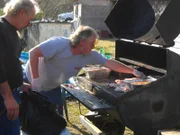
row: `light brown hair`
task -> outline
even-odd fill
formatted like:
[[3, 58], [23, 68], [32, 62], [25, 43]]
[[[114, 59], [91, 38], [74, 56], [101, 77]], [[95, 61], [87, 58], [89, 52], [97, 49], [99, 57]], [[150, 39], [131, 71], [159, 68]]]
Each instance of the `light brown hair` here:
[[76, 30], [70, 37], [71, 43], [72, 41], [72, 46], [75, 47], [78, 43], [79, 45], [79, 43], [81, 39], [86, 40], [93, 35], [98, 39], [99, 37], [98, 33], [92, 28], [90, 26], [86, 26], [80, 25], [82, 26], [79, 26]]

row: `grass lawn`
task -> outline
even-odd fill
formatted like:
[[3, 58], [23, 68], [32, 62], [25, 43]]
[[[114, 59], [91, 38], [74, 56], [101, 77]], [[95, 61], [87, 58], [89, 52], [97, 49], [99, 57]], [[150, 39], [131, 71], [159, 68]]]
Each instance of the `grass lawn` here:
[[97, 44], [95, 45], [95, 49], [98, 50], [99, 50], [99, 48], [103, 47], [105, 52], [105, 53], [109, 53], [113, 56], [115, 56], [115, 39], [105, 39], [103, 40], [98, 40]]
[[[79, 102], [74, 100], [70, 100], [67, 102], [68, 108], [68, 112], [69, 120], [68, 125], [67, 127], [72, 135], [91, 135], [91, 134], [79, 121], [79, 115], [84, 114], [86, 114], [89, 110], [81, 104], [79, 104]], [[133, 132], [127, 128], [126, 129], [124, 135], [133, 135]], [[80, 105], [80, 109], [79, 107]]]
[[[68, 105], [68, 112], [69, 118], [68, 127], [67, 127], [71, 133], [73, 135], [91, 135], [89, 131], [84, 127], [83, 126], [79, 121], [79, 115], [82, 114], [86, 114], [89, 110], [81, 104], [78, 103], [80, 102], [73, 100], [69, 100], [67, 101]], [[96, 45], [95, 49], [97, 50], [101, 47], [103, 47], [105, 51], [105, 53], [110, 53], [112, 57], [114, 57], [115, 47], [114, 49], [115, 45], [115, 41], [114, 39], [111, 39], [107, 40], [99, 40], [97, 44]], [[125, 134], [123, 135], [133, 135], [132, 131], [127, 128], [126, 129]]]

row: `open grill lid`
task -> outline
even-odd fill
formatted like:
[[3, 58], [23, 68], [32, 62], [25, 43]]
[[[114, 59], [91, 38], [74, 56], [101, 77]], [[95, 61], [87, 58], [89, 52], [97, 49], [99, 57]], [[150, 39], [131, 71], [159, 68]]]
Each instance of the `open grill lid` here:
[[174, 44], [174, 40], [178, 35], [180, 32], [180, 17], [178, 14], [180, 11], [180, 1], [178, 0], [118, 0], [110, 13], [105, 20], [105, 23], [111, 32], [115, 37], [120, 39], [121, 38], [145, 42], [151, 44], [156, 44], [166, 46], [171, 46]]

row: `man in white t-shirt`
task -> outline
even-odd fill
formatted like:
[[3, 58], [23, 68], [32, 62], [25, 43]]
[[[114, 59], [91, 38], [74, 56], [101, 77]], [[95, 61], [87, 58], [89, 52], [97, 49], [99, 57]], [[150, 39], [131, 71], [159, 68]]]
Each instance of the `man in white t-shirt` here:
[[137, 77], [144, 77], [144, 74], [115, 60], [107, 59], [97, 52], [93, 50], [96, 39], [97, 40], [98, 36], [97, 32], [89, 26], [80, 26], [69, 38], [61, 37], [55, 37], [50, 39], [31, 49], [29, 53], [30, 60], [27, 64], [26, 69], [26, 75], [28, 79], [31, 84], [32, 88], [38, 92], [40, 92], [44, 95], [47, 96], [50, 102], [55, 103], [59, 105], [59, 111], [62, 115], [62, 106], [61, 95], [60, 84], [67, 81], [70, 77], [78, 75], [77, 74], [84, 66], [89, 65], [97, 64], [102, 65], [108, 68], [117, 72], [127, 73], [132, 74]]

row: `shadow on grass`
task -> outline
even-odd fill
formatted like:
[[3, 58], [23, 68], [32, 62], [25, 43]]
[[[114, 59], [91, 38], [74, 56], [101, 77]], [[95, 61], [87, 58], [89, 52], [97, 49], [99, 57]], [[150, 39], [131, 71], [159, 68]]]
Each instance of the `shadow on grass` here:
[[[68, 122], [72, 128], [76, 129], [76, 130], [84, 135], [90, 135], [90, 133], [89, 133], [85, 131], [84, 131], [80, 128], [74, 124], [68, 121]], [[73, 135], [79, 135], [79, 133], [70, 133]]]

